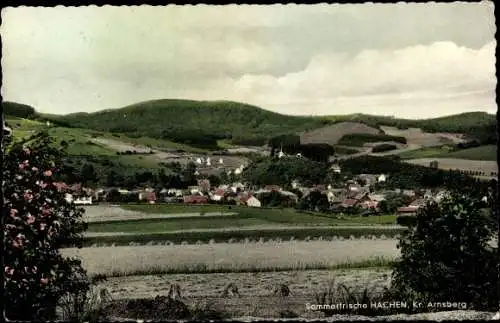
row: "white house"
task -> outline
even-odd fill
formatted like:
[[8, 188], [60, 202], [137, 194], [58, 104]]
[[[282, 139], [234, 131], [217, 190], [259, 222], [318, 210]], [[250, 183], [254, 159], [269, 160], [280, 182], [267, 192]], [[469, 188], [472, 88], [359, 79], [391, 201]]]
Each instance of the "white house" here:
[[386, 176], [384, 174], [380, 174], [382, 175], [378, 176], [377, 181], [380, 182], [385, 182], [386, 180]]
[[327, 194], [327, 199], [329, 203], [333, 203], [334, 201], [336, 196], [335, 195], [332, 191], [329, 191]]
[[71, 194], [67, 193], [65, 195], [65, 199], [68, 203], [72, 203], [73, 201], [73, 196]]
[[210, 157], [207, 157], [206, 161], [206, 165], [209, 166], [211, 166], [211, 161]]
[[183, 191], [180, 189], [175, 189], [171, 188], [167, 190], [167, 194], [170, 195], [174, 195], [178, 197], [182, 197], [183, 195]]
[[281, 158], [285, 156], [286, 156], [282, 149], [282, 148], [281, 146], [279, 153], [278, 152], [278, 157]]
[[299, 181], [297, 180], [293, 180], [291, 184], [292, 188], [295, 189], [299, 187], [300, 185]]
[[73, 201], [74, 204], [79, 205], [92, 205], [92, 197], [79, 197]]
[[240, 168], [238, 168], [234, 170], [234, 174], [237, 175], [241, 174], [242, 173], [242, 169]]
[[202, 162], [201, 158], [197, 158], [196, 161], [196, 163], [201, 164], [202, 164]]
[[223, 160], [221, 157], [219, 160], [219, 164], [223, 164]]
[[247, 203], [246, 201], [247, 206], [252, 207], [261, 207], [261, 203], [258, 199], [253, 196], [252, 195], [249, 199], [248, 197]]
[[341, 169], [340, 166], [336, 165], [333, 165], [331, 168], [334, 173], [341, 173]]

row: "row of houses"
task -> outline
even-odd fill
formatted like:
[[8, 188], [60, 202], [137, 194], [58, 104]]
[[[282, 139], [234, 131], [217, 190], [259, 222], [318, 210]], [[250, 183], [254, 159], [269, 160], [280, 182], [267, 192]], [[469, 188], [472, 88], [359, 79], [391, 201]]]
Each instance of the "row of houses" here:
[[[253, 207], [261, 207], [262, 203], [259, 198], [263, 193], [276, 192], [287, 197], [294, 203], [299, 202], [299, 197], [296, 193], [287, 191], [276, 185], [269, 185], [262, 187], [251, 187], [239, 182], [212, 187], [209, 180], [199, 180], [197, 186], [191, 186], [186, 189], [165, 188], [161, 189], [146, 188], [134, 190], [127, 190], [120, 188], [103, 188], [94, 190], [84, 187], [80, 184], [68, 185], [61, 183], [56, 183], [58, 189], [66, 191], [68, 200], [76, 204], [91, 204], [97, 201], [107, 201], [110, 195], [117, 192], [122, 196], [149, 203], [178, 203], [195, 204], [218, 203], [231, 203]], [[371, 175], [361, 174], [350, 180], [346, 180], [343, 187], [332, 187], [332, 185], [318, 185], [311, 187], [302, 187], [298, 181], [292, 181], [291, 185], [295, 190], [299, 191], [302, 198], [307, 197], [312, 191], [317, 191], [326, 196], [329, 203], [332, 207], [351, 208], [357, 207], [363, 209], [379, 210], [379, 203], [385, 200], [388, 194], [400, 194], [410, 197], [411, 203], [398, 209], [399, 214], [412, 214], [429, 201], [439, 201], [448, 193], [443, 190], [436, 192], [429, 190], [421, 192], [399, 189], [374, 192], [371, 188], [374, 183], [385, 181], [387, 175]]]

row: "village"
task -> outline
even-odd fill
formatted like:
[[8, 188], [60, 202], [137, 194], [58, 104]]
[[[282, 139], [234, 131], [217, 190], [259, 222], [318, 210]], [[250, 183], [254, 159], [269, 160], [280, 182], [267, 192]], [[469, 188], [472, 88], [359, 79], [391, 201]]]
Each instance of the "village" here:
[[[388, 213], [381, 206], [394, 197], [401, 197], [402, 205], [398, 205], [393, 214], [401, 214], [412, 215], [429, 201], [439, 202], [446, 194], [448, 190], [440, 189], [409, 190], [405, 189], [383, 190], [374, 189], [377, 185], [385, 182], [389, 175], [384, 174], [360, 174], [349, 178], [345, 178], [343, 184], [316, 185], [307, 187], [295, 180], [290, 183], [291, 190], [287, 190], [277, 185], [268, 185], [257, 187], [244, 182], [237, 181], [216, 186], [212, 185], [208, 179], [198, 179], [198, 185], [190, 186], [185, 189], [173, 188], [158, 188], [146, 187], [130, 190], [118, 187], [105, 187], [94, 189], [84, 187], [80, 184], [69, 185], [62, 183], [56, 183], [57, 188], [66, 192], [66, 200], [77, 205], [88, 205], [108, 203], [145, 203], [149, 204], [170, 203], [190, 205], [195, 204], [221, 204], [247, 206], [254, 208], [271, 207], [264, 202], [266, 196], [273, 194], [286, 203], [277, 203], [289, 207], [297, 207], [300, 202], [305, 200], [314, 192], [319, 193], [328, 203], [328, 207], [325, 211], [331, 213], [362, 214], [370, 215], [375, 214]], [[339, 166], [333, 165], [332, 170], [340, 175], [341, 171]], [[240, 174], [244, 168], [243, 165], [234, 170], [234, 174]], [[198, 169], [194, 175], [199, 175]], [[317, 207], [315, 211], [319, 211]]]

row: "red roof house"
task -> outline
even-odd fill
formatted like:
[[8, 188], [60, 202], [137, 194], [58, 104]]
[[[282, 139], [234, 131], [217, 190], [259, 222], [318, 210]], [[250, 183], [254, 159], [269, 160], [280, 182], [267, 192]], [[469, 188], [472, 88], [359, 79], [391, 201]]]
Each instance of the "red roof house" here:
[[282, 189], [279, 186], [275, 185], [266, 185], [264, 188], [264, 190], [269, 191], [279, 191]]
[[189, 196], [185, 196], [184, 199], [184, 203], [195, 204], [205, 204], [209, 202], [208, 198], [205, 196], [195, 195], [191, 195]]
[[342, 207], [352, 207], [358, 204], [359, 201], [355, 199], [345, 199], [342, 203]]
[[146, 196], [146, 201], [147, 199], [148, 203], [154, 204], [156, 200], [156, 196], [155, 192], [149, 192]]

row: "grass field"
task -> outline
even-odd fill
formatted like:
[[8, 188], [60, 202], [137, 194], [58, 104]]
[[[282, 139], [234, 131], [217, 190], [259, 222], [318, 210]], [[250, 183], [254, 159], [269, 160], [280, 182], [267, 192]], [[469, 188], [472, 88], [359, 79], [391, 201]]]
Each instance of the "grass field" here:
[[[148, 233], [184, 230], [222, 228], [236, 228], [257, 225], [311, 226], [328, 225], [396, 225], [396, 215], [386, 215], [365, 217], [357, 216], [334, 216], [310, 212], [301, 212], [294, 209], [258, 209], [245, 207], [214, 205], [193, 205], [173, 204], [139, 205], [124, 205], [120, 206], [126, 211], [131, 211], [154, 215], [183, 214], [200, 214], [200, 216], [168, 218], [156, 218], [146, 219], [142, 216], [135, 218], [124, 218], [120, 222], [115, 218], [111, 221], [105, 221], [104, 217], [99, 223], [90, 223], [88, 232], [150, 232]], [[202, 216], [207, 213], [221, 213], [221, 215]], [[228, 216], [223, 216], [224, 212], [235, 214]], [[94, 208], [91, 213], [99, 213]]]
[[450, 146], [431, 147], [427, 147], [416, 150], [404, 152], [398, 155], [403, 159], [407, 159], [430, 158], [434, 157], [437, 158], [454, 158], [461, 159], [476, 160], [495, 161], [497, 158], [497, 147], [494, 145], [486, 145], [484, 146], [454, 151], [451, 151]]
[[61, 252], [66, 256], [76, 256], [82, 259], [84, 267], [92, 274], [98, 274], [116, 276], [158, 273], [207, 272], [229, 271], [234, 272], [253, 271], [292, 270], [319, 269], [330, 268], [342, 265], [372, 261], [371, 265], [385, 263], [385, 259], [392, 260], [400, 254], [396, 247], [397, 240], [354, 240], [350, 241], [324, 241], [269, 243], [230, 244], [226, 243], [202, 245], [139, 246], [87, 248], [77, 249], [65, 249]]

